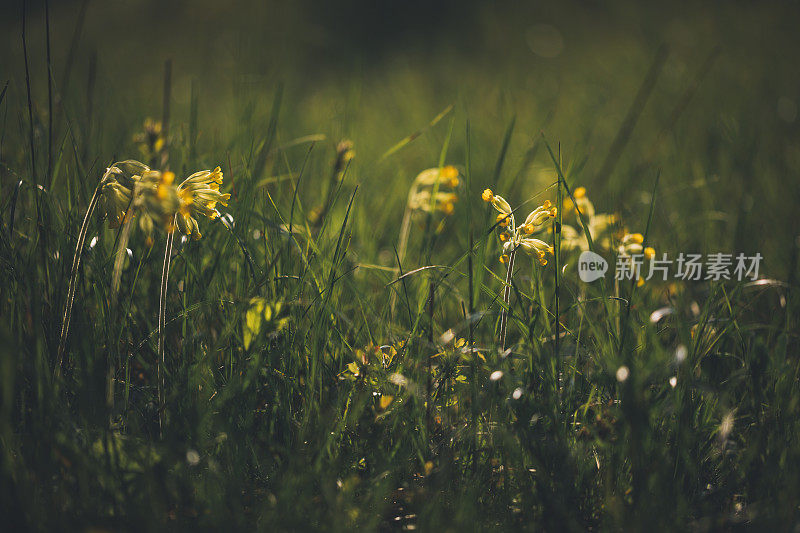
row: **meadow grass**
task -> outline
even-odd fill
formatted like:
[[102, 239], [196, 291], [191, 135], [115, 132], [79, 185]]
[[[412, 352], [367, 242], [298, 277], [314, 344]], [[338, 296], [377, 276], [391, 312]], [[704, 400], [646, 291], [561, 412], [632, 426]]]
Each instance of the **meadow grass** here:
[[[793, 7], [697, 9], [694, 18], [658, 23], [659, 11], [625, 4], [600, 13], [611, 29], [599, 30], [587, 11], [554, 11], [550, 19], [568, 44], [558, 61], [532, 55], [528, 27], [535, 9], [505, 7], [471, 23], [474, 50], [458, 51], [459, 32], [445, 32], [428, 56], [413, 45], [377, 60], [340, 57], [319, 71], [314, 43], [276, 44], [283, 36], [226, 34], [194, 50], [191, 31], [167, 35], [160, 53], [131, 61], [130, 34], [110, 45], [105, 38], [145, 14], [92, 19], [92, 5], [70, 14], [46, 3], [8, 24], [0, 98], [0, 277], [0, 507], [5, 525], [14, 529], [443, 529], [733, 529], [750, 526], [794, 528], [800, 519], [800, 407], [797, 276], [798, 75], [786, 63], [797, 48], [787, 26]], [[93, 197], [107, 166], [127, 158], [176, 175], [176, 185], [195, 171], [221, 167], [230, 200], [217, 218], [199, 218], [201, 239], [138, 226], [144, 212], [112, 229]], [[617, 246], [626, 243], [668, 252], [763, 254], [759, 281], [614, 281]], [[508, 200], [517, 224], [546, 200], [558, 209], [532, 235], [550, 245], [545, 264], [515, 248], [501, 265], [503, 217], [480, 197], [486, 187]], [[568, 225], [583, 236], [580, 245], [609, 257], [612, 275], [590, 284], [577, 279], [577, 250], [563, 230]], [[583, 198], [590, 197], [597, 212], [616, 214], [610, 249], [593, 231]], [[614, 32], [642, 24], [654, 35]], [[774, 30], [766, 38], [755, 29], [760, 23]], [[199, 62], [204, 49], [217, 64]], [[434, 168], [430, 184], [417, 175]]]

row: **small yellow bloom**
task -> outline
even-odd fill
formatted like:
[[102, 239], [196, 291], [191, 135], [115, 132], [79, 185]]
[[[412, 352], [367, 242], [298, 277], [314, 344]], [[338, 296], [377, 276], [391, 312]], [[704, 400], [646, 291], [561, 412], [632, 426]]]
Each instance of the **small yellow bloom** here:
[[646, 247], [643, 252], [645, 257], [648, 259], [653, 259], [655, 255], [655, 249], [652, 247]]
[[446, 180], [447, 184], [452, 188], [454, 188], [459, 185], [458, 174], [458, 170], [453, 165], [449, 165], [442, 168], [442, 170], [440, 174], [442, 179]]
[[506, 227], [509, 225], [510, 221], [508, 216], [503, 214], [498, 214], [496, 218], [496, 223], [501, 227]]
[[483, 191], [482, 196], [482, 200], [485, 202], [490, 202], [493, 200], [494, 196], [493, 192], [489, 189], [488, 188]]
[[497, 195], [493, 195], [491, 201], [494, 208], [501, 213], [505, 215], [510, 215], [512, 212], [510, 205], [502, 196]]
[[449, 165], [442, 168], [431, 168], [424, 170], [418, 174], [413, 183], [408, 198], [407, 206], [411, 211], [434, 212], [438, 211], [448, 216], [455, 212], [455, 203], [458, 199], [453, 189], [459, 184], [458, 171], [454, 166]]
[[577, 199], [582, 198], [586, 196], [586, 191], [585, 187], [580, 186], [582, 187], [577, 187], [573, 192], [573, 197]]
[[389, 395], [383, 395], [380, 397], [379, 404], [380, 410], [383, 410], [387, 409], [392, 402], [394, 398], [393, 396]]
[[170, 171], [162, 172], [157, 188], [157, 195], [159, 199], [163, 200], [167, 198], [169, 194], [169, 186], [171, 186], [175, 178], [175, 174]]
[[546, 253], [552, 253], [552, 248], [545, 242], [539, 239], [531, 238], [520, 239], [518, 244], [523, 251], [529, 255], [541, 257]]
[[644, 240], [643, 234], [639, 233], [633, 233], [635, 234], [631, 234], [628, 236], [629, 242], [630, 242], [638, 244], [642, 244]]
[[510, 258], [507, 254], [502, 254], [499, 259], [502, 264], [507, 264]]

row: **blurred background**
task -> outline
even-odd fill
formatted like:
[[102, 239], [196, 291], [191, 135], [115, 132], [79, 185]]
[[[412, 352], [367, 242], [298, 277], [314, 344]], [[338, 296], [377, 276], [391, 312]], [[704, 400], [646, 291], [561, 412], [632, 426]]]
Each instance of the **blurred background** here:
[[[394, 157], [391, 165], [374, 166], [379, 155], [407, 135], [421, 129], [448, 105], [455, 104], [455, 132], [450, 155], [463, 163], [465, 121], [470, 120], [478, 186], [489, 185], [493, 162], [511, 121], [515, 121], [505, 171], [513, 175], [506, 186], [524, 195], [539, 191], [553, 180], [552, 166], [538, 142], [543, 130], [551, 143], [561, 143], [566, 168], [581, 169], [571, 180], [587, 185], [593, 197], [610, 209], [643, 215], [655, 175], [662, 168], [661, 201], [656, 205], [661, 242], [671, 248], [706, 250], [709, 245], [747, 250], [757, 242], [769, 256], [773, 276], [788, 276], [790, 243], [797, 232], [798, 105], [800, 73], [794, 66], [799, 48], [795, 30], [799, 7], [792, 2], [643, 4], [636, 2], [489, 2], [361, 1], [327, 2], [83, 1], [50, 2], [53, 78], [57, 98], [75, 125], [75, 137], [89, 136], [99, 152], [89, 157], [109, 161], [131, 152], [131, 134], [147, 116], [160, 117], [165, 60], [172, 60], [172, 119], [186, 130], [193, 81], [197, 92], [200, 153], [223, 154], [244, 136], [262, 136], [277, 89], [283, 88], [278, 136], [283, 141], [310, 134], [324, 134], [331, 144], [344, 137], [354, 140], [358, 155], [352, 174], [366, 193], [398, 192], [398, 205], [376, 214], [378, 227], [397, 223], [408, 184], [419, 170], [436, 164], [446, 127], [434, 128]], [[0, 10], [2, 77], [10, 82], [4, 120], [22, 129], [26, 86], [21, 34], [23, 2], [5, 2]], [[28, 57], [34, 106], [47, 102], [44, 3], [27, 2]], [[14, 143], [7, 132], [3, 158], [14, 159], [26, 142]]]

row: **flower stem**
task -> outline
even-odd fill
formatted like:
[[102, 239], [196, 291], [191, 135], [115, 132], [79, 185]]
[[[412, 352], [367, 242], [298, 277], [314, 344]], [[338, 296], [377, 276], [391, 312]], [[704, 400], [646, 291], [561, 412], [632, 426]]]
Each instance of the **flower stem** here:
[[508, 315], [507, 308], [510, 310], [510, 302], [511, 286], [513, 275], [513, 270], [516, 250], [512, 249], [509, 256], [503, 299], [505, 305], [501, 311], [501, 342], [503, 351], [507, 348], [506, 343], [506, 339]]
[[165, 326], [166, 306], [168, 277], [174, 240], [174, 230], [168, 232], [166, 242], [160, 290], [158, 334], [158, 359], [157, 363], [158, 395], [158, 409], [159, 431], [161, 433], [163, 429], [164, 401], [164, 393], [165, 339]]
[[124, 221], [121, 230], [120, 239], [117, 248], [112, 276], [111, 297], [111, 307], [115, 306], [118, 294], [125, 257], [127, 254], [127, 247], [129, 240], [133, 222], [130, 218], [129, 214], [132, 208], [129, 207], [123, 218]]
[[98, 185], [94, 192], [89, 204], [79, 233], [70, 274], [67, 296], [64, 306], [62, 325], [57, 352], [57, 360], [53, 375], [57, 378], [60, 374], [62, 366], [71, 315], [72, 307], [74, 300], [76, 285], [83, 247], [88, 230], [89, 221], [96, 206], [99, 200], [101, 187]]

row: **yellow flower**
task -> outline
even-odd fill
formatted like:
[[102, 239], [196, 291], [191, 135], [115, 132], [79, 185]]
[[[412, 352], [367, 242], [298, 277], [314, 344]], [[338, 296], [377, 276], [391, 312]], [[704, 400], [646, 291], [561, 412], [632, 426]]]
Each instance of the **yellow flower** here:
[[572, 194], [574, 201], [569, 197], [564, 199], [562, 207], [565, 213], [570, 213], [574, 210], [576, 205], [582, 215], [590, 218], [594, 216], [595, 212], [594, 206], [587, 196], [585, 187], [577, 187]]
[[135, 185], [134, 202], [137, 212], [141, 214], [139, 224], [144, 233], [149, 236], [155, 226], [159, 225], [168, 231], [172, 229], [172, 221], [181, 204], [177, 190], [173, 183], [175, 179], [174, 173], [169, 171], [159, 172], [161, 171], [146, 170]]
[[101, 216], [108, 218], [110, 228], [116, 228], [133, 216], [132, 201], [134, 189], [142, 174], [149, 171], [149, 167], [135, 160], [126, 160], [114, 163], [106, 170], [100, 184], [100, 202]]
[[644, 240], [643, 235], [640, 233], [636, 233], [632, 234], [629, 234], [624, 237], [623, 242], [627, 243], [631, 243], [642, 244]]
[[[645, 251], [643, 247], [644, 238], [641, 233], [627, 233], [622, 236], [621, 242], [618, 248], [618, 254], [624, 256], [644, 253]], [[653, 249], [653, 254], [655, 253]]]
[[221, 194], [219, 189], [223, 179], [223, 174], [219, 166], [212, 170], [199, 171], [191, 175], [178, 186], [177, 192], [180, 203], [177, 219], [178, 226], [181, 231], [195, 239], [201, 238], [199, 226], [195, 217], [201, 215], [213, 219], [219, 216], [216, 207], [218, 203], [226, 207], [231, 194]]
[[526, 238], [519, 241], [518, 246], [527, 254], [531, 256], [536, 256], [540, 258], [546, 253], [553, 254], [553, 248], [545, 242], [534, 238]]
[[524, 231], [529, 234], [531, 234], [539, 228], [547, 221], [555, 216], [555, 208], [549, 206], [549, 202], [548, 202], [538, 207], [528, 215], [523, 225]]
[[[442, 168], [432, 168], [422, 171], [415, 179], [409, 194], [407, 206], [413, 211], [421, 211], [425, 212], [438, 211], [449, 216], [455, 212], [455, 203], [459, 199], [453, 190], [459, 185], [458, 170], [453, 166], [448, 165]], [[434, 202], [430, 201], [435, 190]]]
[[451, 188], [455, 188], [459, 184], [458, 175], [458, 171], [453, 165], [449, 165], [442, 168], [441, 176]]
[[655, 249], [652, 247], [646, 247], [644, 250], [644, 256], [648, 259], [653, 259], [655, 256]]
[[497, 195], [493, 195], [491, 201], [494, 208], [501, 213], [505, 215], [512, 215], [512, 210], [509, 203], [501, 196]]
[[125, 187], [116, 181], [111, 181], [102, 186], [101, 192], [102, 212], [104, 217], [108, 218], [110, 229], [118, 228], [121, 224], [132, 216], [131, 203], [131, 190]]
[[552, 253], [552, 248], [541, 240], [527, 237], [543, 229], [545, 224], [558, 214], [556, 209], [549, 200], [532, 210], [523, 223], [518, 226], [509, 203], [503, 197], [493, 194], [490, 189], [484, 189], [482, 196], [483, 200], [491, 203], [499, 213], [496, 217], [496, 225], [502, 229], [499, 233], [499, 238], [503, 245], [503, 254], [500, 259], [504, 263], [508, 261], [509, 255], [519, 247], [528, 254], [537, 257], [542, 265], [546, 264], [545, 253]]

